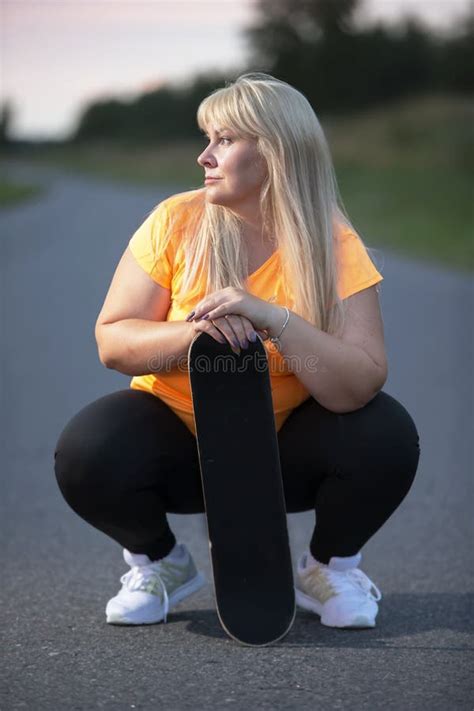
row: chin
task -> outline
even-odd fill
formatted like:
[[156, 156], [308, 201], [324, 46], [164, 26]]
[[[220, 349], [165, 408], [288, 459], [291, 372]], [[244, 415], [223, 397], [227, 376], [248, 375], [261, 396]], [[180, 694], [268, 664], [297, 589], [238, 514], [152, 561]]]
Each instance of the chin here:
[[225, 205], [227, 201], [223, 195], [219, 195], [218, 191], [209, 190], [206, 185], [205, 198], [208, 203], [219, 204]]

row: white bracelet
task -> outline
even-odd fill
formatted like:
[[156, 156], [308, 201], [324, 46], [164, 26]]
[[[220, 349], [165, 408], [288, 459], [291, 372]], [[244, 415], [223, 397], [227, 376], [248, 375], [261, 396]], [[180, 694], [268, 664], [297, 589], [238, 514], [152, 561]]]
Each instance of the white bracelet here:
[[281, 345], [280, 338], [289, 320], [289, 309], [285, 306], [286, 307], [282, 307], [286, 310], [286, 319], [284, 324], [279, 334], [275, 337], [269, 338], [270, 342], [274, 344], [279, 352], [280, 350], [281, 352]]

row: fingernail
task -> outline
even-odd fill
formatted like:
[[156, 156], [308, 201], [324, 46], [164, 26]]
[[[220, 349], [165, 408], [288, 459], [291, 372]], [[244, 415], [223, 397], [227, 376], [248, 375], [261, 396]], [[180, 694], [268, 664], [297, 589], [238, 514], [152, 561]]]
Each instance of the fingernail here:
[[195, 311], [193, 311], [189, 314], [188, 315], [185, 320], [187, 321], [193, 317], [195, 313]]
[[257, 338], [257, 335], [254, 331], [250, 332], [249, 337], [252, 342], [255, 342]]
[[209, 314], [207, 314], [201, 318], [203, 319], [204, 320], [205, 320], [209, 318]]

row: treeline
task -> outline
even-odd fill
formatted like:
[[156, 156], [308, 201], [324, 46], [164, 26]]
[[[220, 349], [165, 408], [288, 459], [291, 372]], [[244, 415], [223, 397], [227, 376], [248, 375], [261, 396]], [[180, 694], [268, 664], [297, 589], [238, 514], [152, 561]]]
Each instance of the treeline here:
[[340, 112], [377, 105], [424, 92], [467, 93], [473, 90], [474, 15], [467, 16], [448, 37], [436, 35], [416, 19], [408, 18], [396, 28], [382, 25], [363, 29], [355, 27], [355, 15], [361, 4], [360, 0], [259, 0], [256, 24], [244, 30], [250, 50], [249, 61], [232, 75], [215, 73], [198, 75], [183, 87], [169, 85], [141, 96], [133, 102], [112, 100], [95, 103], [84, 112], [72, 140], [76, 142], [96, 138], [150, 142], [194, 137], [198, 135], [195, 116], [198, 104], [207, 94], [246, 71], [265, 71], [290, 83], [302, 91], [319, 114]]
[[359, 0], [258, 0], [256, 22], [243, 30], [250, 50], [249, 60], [232, 74], [216, 72], [197, 75], [183, 86], [169, 84], [129, 101], [117, 99], [94, 102], [84, 110], [70, 139], [70, 143], [80, 143], [95, 139], [135, 143], [140, 142], [149, 143], [197, 137], [196, 110], [201, 100], [212, 91], [247, 71], [264, 71], [290, 83], [303, 92], [320, 116], [328, 111], [334, 114], [384, 104], [421, 93], [473, 93], [474, 14], [472, 9], [447, 36], [436, 34], [417, 19], [408, 17], [395, 28], [379, 24], [369, 28], [357, 28], [355, 18], [363, 3]]
[[381, 23], [371, 28], [356, 28], [355, 18], [363, 3], [357, 0], [260, 0], [261, 21], [247, 32], [253, 49], [252, 63], [265, 63], [271, 68], [270, 72], [299, 88], [319, 111], [332, 113], [382, 104], [392, 100], [426, 92], [465, 93], [473, 91], [474, 15], [472, 4], [470, 12], [448, 36], [438, 36], [416, 18], [407, 17], [396, 27], [388, 27]]
[[188, 86], [182, 87], [167, 85], [157, 90], [145, 93], [134, 101], [126, 102], [117, 99], [97, 102], [87, 108], [80, 119], [78, 129], [69, 141], [75, 143], [86, 142], [92, 139], [99, 139], [134, 143], [151, 143], [165, 141], [172, 139], [192, 138], [199, 135], [196, 122], [196, 110], [202, 98], [215, 88], [222, 85], [224, 80], [222, 75], [215, 74], [195, 78]]

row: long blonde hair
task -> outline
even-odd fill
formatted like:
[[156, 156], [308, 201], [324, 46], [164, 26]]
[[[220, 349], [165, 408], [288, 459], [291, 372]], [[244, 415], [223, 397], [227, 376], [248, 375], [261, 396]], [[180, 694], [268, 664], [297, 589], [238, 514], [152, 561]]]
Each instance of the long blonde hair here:
[[[215, 90], [200, 103], [197, 113], [198, 126], [204, 131], [212, 124], [229, 128], [242, 138], [256, 139], [257, 151], [265, 160], [268, 171], [259, 196], [263, 228], [275, 237], [275, 244], [280, 251], [284, 285], [290, 288], [293, 296], [291, 309], [319, 328], [329, 333], [337, 333], [343, 328], [345, 309], [337, 290], [337, 269], [334, 239], [335, 231], [345, 226], [355, 231], [345, 211], [339, 191], [329, 147], [317, 116], [305, 96], [289, 84], [264, 73], [254, 72], [240, 75], [234, 82]], [[226, 207], [202, 201], [202, 210], [190, 211], [195, 217], [182, 236], [186, 257], [181, 294], [191, 292], [199, 277], [204, 275], [208, 294], [228, 286], [245, 289], [247, 260], [241, 220]], [[190, 194], [190, 199], [199, 198], [199, 191]]]

